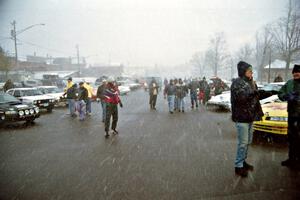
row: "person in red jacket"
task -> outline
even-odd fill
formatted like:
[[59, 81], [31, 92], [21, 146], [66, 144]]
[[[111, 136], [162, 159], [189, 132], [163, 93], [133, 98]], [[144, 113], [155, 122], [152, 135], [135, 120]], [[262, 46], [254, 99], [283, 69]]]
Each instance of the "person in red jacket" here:
[[123, 107], [119, 94], [118, 88], [114, 85], [114, 81], [111, 79], [109, 79], [108, 82], [107, 87], [105, 90], [103, 94], [104, 100], [106, 104], [106, 109], [105, 128], [105, 137], [108, 138], [109, 136], [109, 134], [110, 120], [112, 116], [112, 124], [111, 128], [113, 132], [113, 134], [118, 134], [118, 131], [116, 130], [118, 119], [118, 104], [120, 104], [120, 107]]

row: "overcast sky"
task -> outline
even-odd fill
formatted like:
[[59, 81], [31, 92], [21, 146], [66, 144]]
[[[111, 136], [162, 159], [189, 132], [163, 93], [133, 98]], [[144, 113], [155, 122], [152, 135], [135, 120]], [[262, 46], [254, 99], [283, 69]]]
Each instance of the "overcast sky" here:
[[81, 56], [89, 56], [86, 61], [102, 63], [113, 62], [135, 65], [151, 66], [156, 65], [175, 65], [188, 62], [196, 51], [202, 51], [207, 48], [210, 36], [219, 31], [224, 31], [231, 52], [237, 49], [241, 44], [252, 41], [256, 31], [265, 24], [271, 22], [284, 15], [285, 7], [287, 0], [0, 0], [0, 43], [9, 53], [14, 53], [13, 41], [2, 37], [9, 37], [11, 27], [10, 21], [17, 20], [17, 31], [36, 23], [45, 23], [45, 26], [37, 26], [19, 35], [20, 42], [18, 49], [20, 57], [36, 52], [40, 56], [50, 55], [55, 56], [76, 56], [75, 45], [79, 44]]

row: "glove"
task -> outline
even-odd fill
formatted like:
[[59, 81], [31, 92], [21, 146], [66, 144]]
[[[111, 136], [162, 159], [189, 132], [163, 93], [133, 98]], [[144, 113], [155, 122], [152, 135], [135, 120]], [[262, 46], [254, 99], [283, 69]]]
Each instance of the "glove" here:
[[119, 103], [121, 108], [123, 108], [123, 105], [121, 101], [120, 103]]
[[290, 93], [284, 96], [284, 98], [288, 101], [293, 101], [297, 99], [298, 97], [297, 93], [298, 94], [299, 93], [293, 92], [291, 93]]

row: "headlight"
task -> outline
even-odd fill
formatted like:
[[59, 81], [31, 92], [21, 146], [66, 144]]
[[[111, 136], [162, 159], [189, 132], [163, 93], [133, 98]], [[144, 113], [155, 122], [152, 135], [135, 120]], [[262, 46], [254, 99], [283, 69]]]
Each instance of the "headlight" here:
[[30, 114], [34, 114], [34, 110], [32, 109], [30, 109]]
[[22, 116], [24, 115], [24, 111], [19, 111], [19, 115]]
[[13, 111], [9, 110], [11, 111], [6, 111], [5, 114], [8, 115], [13, 115], [18, 113], [15, 111]]
[[25, 110], [25, 114], [28, 115], [30, 113], [29, 110]]
[[34, 112], [39, 113], [39, 108], [37, 107], [33, 109], [36, 111]]
[[270, 117], [270, 120], [273, 121], [288, 121], [288, 117]]
[[1, 120], [5, 120], [5, 116], [3, 116], [2, 115]]
[[37, 103], [41, 103], [41, 101], [37, 101]]

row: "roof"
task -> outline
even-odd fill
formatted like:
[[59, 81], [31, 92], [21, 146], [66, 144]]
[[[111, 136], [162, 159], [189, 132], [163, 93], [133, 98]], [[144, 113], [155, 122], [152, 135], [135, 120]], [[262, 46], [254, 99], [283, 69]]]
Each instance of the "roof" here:
[[[271, 63], [271, 67], [270, 68], [272, 69], [285, 69], [286, 65], [286, 62], [282, 60], [277, 59], [275, 60]], [[294, 63], [290, 63], [289, 69], [290, 68], [291, 70], [293, 66], [294, 64]], [[263, 68], [268, 69], [269, 67], [269, 63], [268, 65]]]

